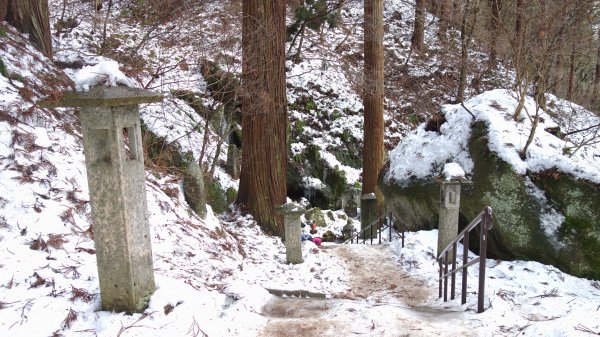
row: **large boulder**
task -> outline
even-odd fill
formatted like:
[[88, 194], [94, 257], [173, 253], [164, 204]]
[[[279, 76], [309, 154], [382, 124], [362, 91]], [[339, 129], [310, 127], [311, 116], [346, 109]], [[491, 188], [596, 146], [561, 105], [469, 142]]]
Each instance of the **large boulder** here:
[[202, 171], [199, 165], [194, 160], [188, 164], [184, 173], [183, 186], [185, 200], [189, 205], [202, 219], [206, 218], [207, 213], [206, 204], [206, 192], [204, 184], [204, 179]]
[[[577, 180], [568, 175], [554, 172], [538, 174], [528, 172], [525, 176], [517, 174], [511, 165], [502, 160], [488, 147], [487, 130], [485, 123], [479, 122], [473, 125], [469, 147], [469, 152], [474, 164], [472, 175], [472, 184], [462, 186], [459, 227], [464, 228], [488, 204], [494, 209], [494, 226], [489, 235], [488, 256], [492, 258], [533, 260], [557, 266], [562, 270], [577, 276], [600, 279], [600, 191], [598, 185], [582, 180]], [[398, 218], [416, 229], [429, 229], [437, 227], [440, 189], [433, 179], [414, 179], [389, 185], [381, 181], [380, 186], [388, 202]], [[560, 214], [564, 214], [564, 221], [558, 225], [558, 230], [549, 229], [545, 219], [550, 210], [555, 211], [553, 219], [561, 219]], [[545, 195], [546, 199], [539, 197], [539, 190]]]
[[600, 186], [576, 179], [572, 176], [554, 171], [547, 171], [539, 174], [532, 175], [532, 179], [540, 189], [544, 190], [546, 196], [560, 211], [564, 216], [564, 220], [559, 228], [557, 233], [559, 244], [558, 259], [562, 269], [571, 274], [584, 276], [600, 280]]

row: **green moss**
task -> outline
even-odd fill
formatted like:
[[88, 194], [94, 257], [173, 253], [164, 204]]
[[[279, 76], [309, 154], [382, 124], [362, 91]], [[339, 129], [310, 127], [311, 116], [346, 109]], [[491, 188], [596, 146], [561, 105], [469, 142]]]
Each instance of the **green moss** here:
[[[348, 190], [348, 183], [344, 172], [340, 170], [336, 166], [336, 168], [328, 170], [327, 175], [323, 181], [327, 184], [331, 191], [331, 197], [330, 199], [332, 203], [340, 199], [343, 194]], [[335, 208], [335, 205], [331, 205]]]
[[348, 143], [351, 139], [351, 130], [345, 128], [342, 134], [341, 138], [344, 143]]
[[532, 180], [545, 191], [547, 198], [552, 201], [553, 205], [564, 214], [565, 220], [559, 230], [559, 239], [567, 244], [562, 245], [559, 257], [559, 268], [577, 276], [600, 279], [600, 186], [595, 184], [577, 179], [569, 175], [550, 171], [530, 175]]
[[8, 78], [9, 76], [8, 71], [5, 64], [4, 63], [4, 62], [1, 57], [0, 60], [0, 75], [5, 76], [3, 77]]
[[8, 33], [7, 35], [6, 31], [3, 30], [1, 26], [0, 29], [0, 37], [4, 38], [8, 37]]
[[420, 124], [419, 123], [419, 119], [417, 114], [415, 113], [413, 113], [408, 116], [408, 120], [411, 124], [416, 125]]
[[148, 294], [140, 299], [136, 305], [136, 312], [143, 312], [146, 308], [147, 310], [152, 294]]
[[207, 202], [212, 208], [213, 212], [218, 213], [222, 213], [226, 211], [228, 206], [228, 203], [226, 194], [217, 180], [205, 177], [204, 181], [207, 195]]
[[227, 189], [225, 193], [227, 202], [229, 204], [233, 203], [236, 200], [237, 196], [237, 190], [231, 187]]
[[331, 114], [331, 120], [334, 121], [340, 118], [341, 118], [341, 112], [339, 110], [335, 109], [334, 109]]
[[390, 185], [382, 184], [379, 186], [384, 196], [389, 208], [402, 223], [410, 224], [412, 229], [433, 229], [438, 227], [438, 209], [439, 186], [432, 180], [412, 180], [401, 185], [397, 184]]
[[317, 207], [314, 207], [310, 209], [305, 213], [305, 218], [312, 223], [314, 223], [319, 227], [325, 227], [326, 225], [325, 218], [321, 209]]
[[[346, 173], [337, 168], [331, 168], [325, 165], [320, 155], [321, 149], [315, 145], [311, 145], [306, 148], [302, 155], [296, 155], [294, 161], [303, 166], [302, 167], [302, 175], [315, 177], [322, 181], [327, 186], [326, 195], [327, 201], [319, 206], [334, 208], [336, 207], [336, 202], [349, 188], [345, 174]], [[289, 171], [288, 172], [288, 182], [290, 182]], [[293, 180], [299, 182], [299, 178]]]
[[[301, 112], [307, 113], [313, 110], [317, 110], [317, 105], [313, 98], [310, 96], [304, 95], [296, 100], [296, 101], [288, 105], [289, 109]], [[317, 115], [319, 115], [319, 111], [317, 111]]]
[[298, 138], [299, 137], [303, 134], [306, 124], [305, 120], [301, 119], [299, 119], [294, 123], [294, 127], [291, 134], [294, 138]]

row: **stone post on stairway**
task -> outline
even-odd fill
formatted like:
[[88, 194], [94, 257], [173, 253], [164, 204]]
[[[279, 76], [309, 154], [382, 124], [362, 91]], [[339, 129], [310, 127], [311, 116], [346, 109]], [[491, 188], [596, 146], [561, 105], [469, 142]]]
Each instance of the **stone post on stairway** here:
[[440, 196], [439, 219], [437, 252], [438, 254], [456, 237], [458, 233], [459, 211], [460, 203], [461, 185], [471, 183], [464, 178], [450, 179], [437, 178], [435, 179], [440, 185]]
[[276, 211], [284, 215], [284, 242], [286, 249], [286, 257], [288, 263], [295, 264], [303, 263], [301, 244], [301, 217], [306, 211], [306, 209], [298, 204], [292, 202], [276, 207]]
[[150, 232], [147, 212], [145, 180], [139, 110], [139, 104], [162, 101], [160, 94], [136, 88], [96, 86], [87, 92], [67, 92], [57, 100], [47, 100], [40, 102], [40, 106], [51, 107], [79, 107], [89, 191], [102, 309], [108, 311], [142, 312], [147, 306], [149, 299], [155, 289]]
[[[374, 222], [377, 218], [377, 199], [375, 193], [369, 193], [367, 194], [363, 194], [361, 198], [361, 232]], [[371, 237], [371, 232], [367, 231], [366, 233], [362, 233], [361, 237]], [[375, 231], [379, 228], [374, 228]]]

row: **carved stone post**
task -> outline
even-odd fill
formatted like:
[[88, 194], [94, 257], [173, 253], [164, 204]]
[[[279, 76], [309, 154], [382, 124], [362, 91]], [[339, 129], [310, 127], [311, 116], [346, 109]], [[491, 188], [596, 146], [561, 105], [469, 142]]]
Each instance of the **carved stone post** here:
[[[454, 179], [450, 180], [436, 179], [441, 186], [440, 191], [439, 225], [438, 232], [438, 254], [457, 236], [458, 232], [459, 211], [460, 203], [461, 184], [469, 182], [464, 179]], [[451, 252], [449, 257], [452, 257], [455, 252]]]
[[277, 207], [277, 212], [284, 214], [285, 245], [286, 249], [286, 257], [288, 263], [296, 264], [303, 263], [301, 244], [301, 216], [306, 212], [305, 208], [295, 203], [288, 203]]
[[161, 101], [162, 95], [136, 88], [114, 87], [107, 88], [99, 86], [93, 88], [88, 92], [68, 92], [56, 102], [47, 101], [40, 103], [47, 106], [62, 107], [81, 107], [80, 117], [84, 141], [84, 147], [99, 278], [102, 309], [112, 311], [140, 312], [146, 308], [149, 298], [155, 289], [150, 232], [147, 211], [141, 130], [138, 104]]
[[[364, 230], [376, 220], [377, 216], [377, 201], [375, 193], [371, 193], [362, 195], [361, 200], [361, 231]], [[366, 233], [362, 233], [361, 237], [370, 237], [372, 232], [368, 231]], [[377, 230], [377, 228], [373, 228], [373, 232]]]

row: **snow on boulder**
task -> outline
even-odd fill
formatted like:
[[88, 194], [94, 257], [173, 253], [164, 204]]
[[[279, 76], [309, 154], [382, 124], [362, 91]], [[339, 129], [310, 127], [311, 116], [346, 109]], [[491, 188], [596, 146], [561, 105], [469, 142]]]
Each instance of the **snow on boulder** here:
[[[439, 206], [439, 185], [431, 178], [441, 175], [445, 177], [452, 176], [458, 165], [473, 183], [463, 187], [461, 198], [461, 226], [465, 225], [477, 215], [488, 204], [494, 209], [494, 228], [490, 233], [489, 249], [491, 256], [504, 259], [526, 259], [554, 265], [574, 275], [600, 279], [600, 257], [597, 253], [600, 249], [600, 170], [600, 146], [593, 141], [600, 118], [578, 106], [549, 96], [548, 111], [540, 111], [539, 123], [531, 144], [523, 157], [520, 154], [530, 134], [532, 122], [528, 117], [515, 121], [512, 116], [518, 103], [513, 93], [505, 90], [492, 90], [464, 102], [469, 112], [459, 105], [447, 105], [442, 108], [447, 122], [441, 125], [439, 133], [425, 131], [425, 125], [420, 126], [403, 140], [390, 154], [390, 165], [386, 172], [381, 188], [397, 217], [414, 228], [428, 229], [437, 227]], [[525, 103], [526, 115], [533, 117], [536, 107], [532, 99], [528, 98]]]

